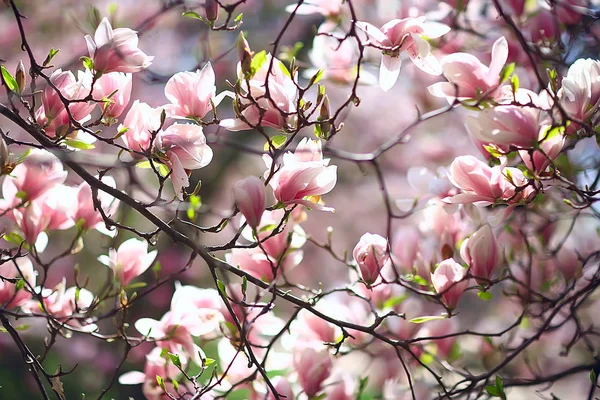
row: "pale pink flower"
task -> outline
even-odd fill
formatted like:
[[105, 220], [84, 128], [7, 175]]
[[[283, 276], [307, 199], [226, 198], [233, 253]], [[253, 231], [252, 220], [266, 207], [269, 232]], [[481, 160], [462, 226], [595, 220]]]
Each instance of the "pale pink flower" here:
[[455, 53], [445, 56], [441, 61], [442, 71], [448, 82], [438, 82], [428, 87], [429, 92], [434, 96], [439, 97], [446, 98], [449, 103], [453, 103], [455, 99], [461, 100], [487, 98], [495, 99], [502, 94], [497, 90], [501, 84], [500, 79], [500, 74], [508, 58], [508, 44], [505, 38], [501, 36], [494, 44], [492, 48], [492, 58], [489, 67], [485, 65], [476, 57], [468, 53]]
[[[77, 195], [78, 207], [74, 218], [77, 223], [80, 223], [83, 229], [95, 229], [104, 234], [111, 236], [116, 235], [116, 230], [109, 231], [100, 212], [95, 208], [92, 189], [87, 182], [82, 182], [77, 189]], [[118, 207], [119, 201], [109, 194], [101, 190], [97, 190], [97, 196], [98, 200], [104, 212], [108, 216], [114, 216]], [[101, 180], [103, 183], [113, 188], [116, 188], [116, 182], [111, 176], [104, 176]]]
[[161, 110], [152, 108], [146, 103], [135, 100], [127, 114], [123, 123], [118, 130], [126, 129], [123, 139], [127, 147], [132, 150], [138, 152], [147, 150], [151, 146], [152, 137], [151, 133], [159, 130], [161, 124], [160, 120]]
[[149, 66], [154, 57], [148, 56], [138, 48], [138, 37], [136, 31], [126, 28], [121, 28], [113, 29], [107, 18], [103, 18], [96, 30], [93, 40], [89, 34], [85, 37], [87, 44], [90, 57], [93, 61], [95, 70], [102, 73], [117, 72], [124, 72], [129, 73], [141, 71]]
[[309, 347], [296, 352], [294, 355], [294, 367], [298, 374], [298, 379], [301, 386], [306, 394], [309, 398], [316, 396], [322, 389], [323, 383], [330, 375], [332, 367], [332, 357], [327, 349], [319, 351]]
[[76, 188], [63, 185], [58, 185], [47, 191], [38, 201], [42, 202], [42, 213], [49, 218], [48, 230], [61, 230], [68, 229], [76, 224], [75, 217], [78, 205], [77, 200], [77, 192]]
[[36, 149], [31, 151], [23, 163], [17, 165], [11, 173], [5, 177], [2, 187], [3, 197], [10, 202], [18, 198], [31, 201], [41, 196], [49, 190], [65, 181], [67, 177], [67, 171], [64, 170], [61, 162], [55, 156], [48, 152]]
[[[280, 399], [287, 400], [291, 400], [296, 399], [293, 392], [292, 387], [288, 379], [284, 376], [277, 376], [272, 379], [272, 383], [278, 394]], [[275, 400], [275, 396], [270, 391], [267, 397], [267, 400]]]
[[[455, 319], [444, 319], [446, 320], [431, 321], [427, 322], [417, 334], [416, 336], [420, 338], [445, 336], [456, 332]], [[436, 355], [444, 359], [446, 359], [451, 356], [454, 344], [455, 344], [458, 336], [451, 336], [441, 339], [437, 339], [430, 341], [419, 341], [424, 344], [433, 343], [436, 345]]]
[[472, 156], [460, 156], [455, 159], [450, 167], [449, 178], [456, 187], [462, 190], [462, 193], [442, 200], [449, 203], [473, 203], [483, 205], [491, 205], [499, 201], [507, 202], [511, 204], [517, 204], [522, 201], [528, 201], [535, 190], [530, 186], [526, 186], [528, 181], [520, 170], [516, 168], [503, 168], [499, 166], [491, 167]]
[[113, 72], [111, 73], [103, 74], [96, 82], [94, 86], [93, 95], [94, 99], [98, 101], [106, 99], [106, 102], [99, 103], [104, 113], [105, 117], [113, 118], [118, 118], [124, 111], [129, 104], [132, 90], [132, 74], [126, 73]]
[[266, 206], [265, 186], [261, 180], [254, 176], [249, 176], [246, 178], [239, 181], [234, 185], [233, 192], [235, 203], [244, 216], [250, 227], [255, 228], [259, 225]]
[[[267, 54], [265, 60], [249, 81], [244, 77], [240, 63], [238, 63], [238, 78], [241, 83], [242, 96], [238, 96], [235, 101], [238, 118], [221, 120], [220, 126], [231, 131], [247, 130], [257, 126], [268, 127], [284, 131], [295, 124], [296, 102], [298, 91], [295, 81], [291, 76], [285, 65], [279, 60]], [[266, 76], [272, 61], [273, 65], [270, 74]], [[266, 87], [268, 83], [269, 96], [267, 96]]]
[[[36, 281], [36, 272], [34, 271], [32, 261], [27, 257], [20, 257], [13, 260], [8, 260], [4, 259], [0, 265], [0, 275], [3, 279], [0, 279], [0, 305], [4, 309], [10, 309], [19, 307], [29, 300], [32, 296], [30, 290], [35, 287]], [[23, 287], [17, 290], [16, 282], [11, 282], [5, 279], [14, 279], [18, 280], [23, 279], [24, 283]]]
[[99, 257], [99, 261], [106, 265], [113, 270], [114, 275], [118, 278], [119, 283], [123, 286], [127, 286], [133, 279], [139, 276], [148, 269], [155, 259], [157, 252], [156, 250], [148, 252], [148, 241], [131, 238], [121, 244], [117, 250], [110, 248], [108, 256], [103, 255]]
[[[260, 223], [256, 228], [258, 239], [262, 241], [262, 246], [266, 251], [269, 256], [276, 260], [280, 259], [286, 252], [288, 257], [292, 256], [298, 259], [298, 264], [302, 258], [302, 252], [296, 249], [301, 248], [306, 241], [306, 235], [304, 231], [293, 217], [293, 214], [287, 221], [283, 221], [285, 214], [283, 208], [271, 211], [268, 210], [263, 213]], [[243, 231], [243, 236], [250, 241], [255, 241], [252, 231], [248, 229]], [[273, 235], [273, 231], [281, 225], [281, 232]], [[291, 234], [291, 239], [289, 243], [287, 242]]]
[[431, 281], [436, 292], [441, 295], [442, 302], [449, 308], [452, 309], [456, 308], [458, 301], [468, 286], [468, 281], [466, 273], [468, 271], [450, 257], [440, 263], [431, 276]]
[[171, 178], [176, 195], [181, 199], [183, 189], [189, 186], [188, 170], [194, 170], [202, 168], [209, 164], [212, 159], [213, 155], [212, 149], [206, 144], [206, 140], [201, 126], [190, 124], [174, 124], [166, 129], [159, 132], [155, 141], [155, 147], [157, 151], [165, 155], [166, 159], [165, 161], [171, 171]]
[[510, 105], [502, 105], [491, 108], [487, 108], [477, 113], [476, 117], [469, 116], [466, 120], [466, 125], [469, 132], [472, 137], [480, 142], [502, 146], [515, 146], [523, 148], [532, 148], [538, 140], [540, 133], [540, 111], [532, 107], [525, 107]]
[[293, 4], [289, 5], [284, 9], [288, 12], [291, 13], [295, 11], [297, 15], [303, 15], [320, 14], [326, 17], [334, 17], [340, 14], [343, 10], [343, 0], [306, 0], [301, 5]]
[[[560, 103], [564, 110], [573, 118], [585, 122], [597, 111], [600, 104], [600, 62], [592, 59], [579, 59], [570, 66], [566, 76], [562, 80], [562, 85], [557, 94]], [[576, 131], [580, 125], [574, 122], [567, 129], [567, 133], [572, 133]]]
[[539, 144], [540, 150], [520, 150], [519, 154], [527, 167], [532, 171], [539, 173], [544, 172], [556, 157], [560, 155], [565, 144], [565, 136], [561, 133], [557, 133], [550, 137], [545, 138], [545, 131], [543, 128], [540, 132], [540, 140]]
[[27, 206], [14, 209], [12, 212], [12, 216], [22, 234], [22, 236], [27, 244], [34, 245], [42, 233], [49, 228], [51, 220], [51, 215], [45, 214], [42, 201], [38, 199], [32, 202]]
[[361, 278], [368, 284], [372, 284], [378, 279], [380, 271], [389, 259], [388, 244], [386, 239], [377, 234], [365, 233], [355, 247], [353, 251], [353, 257], [358, 265]]
[[560, 35], [560, 29], [554, 14], [548, 10], [540, 9], [532, 17], [527, 20], [526, 29], [528, 29], [530, 33], [532, 42], [537, 43], [549, 41], [555, 41]]
[[470, 272], [480, 284], [485, 284], [487, 280], [491, 279], [493, 273], [501, 261], [501, 248], [489, 224], [484, 225], [467, 239], [462, 244], [460, 251], [461, 256], [470, 268]]
[[213, 106], [216, 108], [225, 96], [230, 95], [227, 91], [216, 96], [215, 74], [210, 61], [202, 69], [195, 72], [180, 72], [172, 76], [167, 83], [165, 87], [165, 95], [171, 103], [163, 107], [166, 111], [168, 116], [172, 118], [185, 118], [200, 120], [212, 110]]
[[[320, 196], [331, 191], [337, 182], [337, 166], [328, 166], [330, 159], [322, 159], [321, 142], [305, 138], [298, 144], [295, 153], [288, 152], [283, 155], [283, 164], [269, 182], [274, 191], [275, 198], [284, 205], [299, 204], [320, 210], [333, 211], [333, 209], [324, 207], [320, 201]], [[267, 166], [265, 177], [269, 176], [272, 159], [265, 154], [264, 159]]]
[[255, 277], [269, 283], [273, 281], [277, 277], [281, 275], [280, 267], [278, 264], [278, 260], [272, 258], [267, 255], [259, 248], [254, 248], [250, 249], [233, 249], [231, 253], [226, 253], [226, 262], [232, 266], [237, 267]]
[[437, 38], [449, 32], [450, 28], [440, 23], [432, 22], [425, 22], [425, 17], [413, 18], [395, 19], [387, 23], [380, 29], [366, 22], [356, 22], [357, 26], [366, 33], [375, 45], [382, 48], [383, 55], [380, 70], [380, 86], [385, 91], [391, 89], [397, 80], [401, 65], [400, 54], [405, 50], [413, 62], [418, 68], [431, 75], [440, 75], [442, 71], [440, 64], [431, 53], [430, 44], [422, 37]]

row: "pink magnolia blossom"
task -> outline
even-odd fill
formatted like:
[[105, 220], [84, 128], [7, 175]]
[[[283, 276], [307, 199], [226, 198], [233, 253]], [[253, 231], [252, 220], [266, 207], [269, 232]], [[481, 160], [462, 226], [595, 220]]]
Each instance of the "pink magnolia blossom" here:
[[[302, 257], [302, 253], [299, 249], [303, 246], [306, 241], [306, 235], [304, 231], [294, 218], [294, 212], [287, 221], [283, 221], [285, 214], [283, 208], [271, 211], [265, 211], [262, 216], [260, 223], [257, 227], [257, 238], [262, 241], [262, 246], [270, 257], [276, 260], [280, 259], [285, 253], [289, 256], [299, 259], [298, 264]], [[252, 230], [245, 230], [243, 233], [245, 238], [250, 241], [255, 241]], [[280, 232], [274, 234], [273, 231], [281, 225], [282, 228]]]
[[413, 62], [418, 68], [431, 75], [440, 75], [442, 70], [438, 61], [430, 52], [430, 44], [422, 37], [437, 38], [449, 32], [450, 28], [445, 25], [434, 22], [425, 22], [425, 17], [413, 18], [395, 19], [387, 23], [380, 29], [366, 22], [356, 22], [357, 26], [365, 32], [375, 45], [382, 48], [383, 55], [380, 70], [380, 86], [385, 91], [391, 89], [397, 80], [401, 65], [400, 54], [405, 50]]
[[[562, 85], [557, 94], [560, 103], [564, 110], [574, 119], [585, 122], [597, 111], [600, 104], [600, 61], [589, 59], [579, 59], [570, 66], [566, 76], [562, 80]], [[573, 122], [567, 129], [567, 133], [573, 133], [580, 127], [579, 123]]]
[[319, 351], [310, 347], [294, 353], [294, 367], [298, 374], [298, 379], [301, 386], [308, 397], [311, 398], [317, 395], [322, 389], [323, 383], [330, 375], [332, 367], [332, 357], [327, 349]]
[[561, 133], [557, 133], [552, 136], [546, 137], [546, 130], [542, 129], [540, 132], [540, 140], [539, 145], [540, 149], [532, 150], [520, 150], [519, 154], [527, 167], [532, 171], [539, 173], [544, 172], [552, 162], [555, 159], [560, 155], [565, 144], [566, 137]]
[[160, 120], [161, 110], [152, 108], [146, 103], [135, 100], [126, 116], [124, 121], [119, 130], [126, 129], [123, 139], [127, 147], [132, 150], [138, 152], [147, 150], [151, 145], [152, 137], [151, 132], [155, 132], [159, 130], [161, 124]]
[[[431, 321], [427, 322], [417, 334], [416, 336], [420, 338], [433, 337], [448, 335], [456, 332], [455, 319], [444, 319], [446, 320]], [[451, 357], [453, 347], [456, 342], [457, 336], [450, 336], [445, 338], [433, 340], [430, 342], [436, 344], [436, 355], [444, 359]], [[428, 343], [429, 341], [423, 341], [420, 343]]]
[[588, 3], [586, 0], [562, 0], [554, 5], [554, 10], [559, 21], [567, 25], [573, 25], [578, 24], [581, 20], [583, 16], [589, 14]]
[[[267, 54], [265, 60], [249, 81], [243, 75], [241, 63], [238, 63], [238, 78], [241, 82], [242, 95], [235, 100], [235, 106], [238, 119], [223, 119], [219, 125], [231, 131], [247, 130], [257, 126], [269, 127], [284, 131], [295, 124], [296, 102], [298, 91], [295, 81], [296, 77], [292, 78], [286, 66], [279, 60]], [[266, 90], [267, 84], [269, 89], [269, 96]], [[268, 74], [271, 63], [274, 63]]]
[[492, 58], [489, 67], [485, 65], [476, 57], [468, 53], [455, 53], [445, 56], [441, 61], [442, 71], [448, 82], [439, 82], [429, 86], [428, 90], [433, 96], [446, 98], [450, 104], [456, 100], [478, 99], [483, 96], [494, 99], [500, 96], [498, 89], [501, 84], [500, 79], [500, 74], [508, 58], [508, 44], [505, 38], [501, 36], [494, 44], [492, 48]]
[[451, 258], [442, 261], [431, 275], [431, 280], [435, 290], [440, 295], [443, 302], [448, 308], [452, 309], [456, 308], [458, 301], [468, 286], [468, 280], [466, 277], [467, 270]]
[[[335, 342], [340, 333], [338, 328], [330, 323], [308, 311], [303, 310], [298, 314], [298, 319], [292, 326], [292, 330], [297, 334], [298, 342], [297, 346], [301, 346], [301, 343], [306, 343], [307, 346], [315, 346], [324, 343], [331, 343]], [[327, 314], [328, 310], [328, 307], [338, 307], [337, 303], [322, 301], [317, 304], [317, 310]]]
[[287, 6], [285, 10], [290, 13], [294, 12], [298, 15], [303, 15], [320, 14], [326, 17], [337, 17], [343, 10], [343, 0], [307, 0], [300, 4], [292, 4]]
[[139, 276], [148, 269], [155, 259], [157, 252], [156, 250], [148, 252], [148, 241], [131, 238], [121, 244], [117, 250], [110, 248], [108, 257], [104, 255], [99, 257], [99, 261], [111, 268], [118, 279], [121, 285], [126, 286], [135, 278]]
[[107, 18], [103, 18], [96, 30], [93, 40], [89, 34], [85, 37], [87, 44], [90, 57], [93, 61], [95, 70], [102, 73], [117, 72], [124, 72], [129, 73], [138, 72], [148, 67], [151, 63], [154, 57], [148, 56], [138, 48], [138, 37], [136, 31], [126, 28], [121, 28], [113, 29]]
[[167, 83], [165, 87], [165, 95], [171, 103], [164, 106], [168, 116], [172, 118], [193, 119], [200, 120], [212, 110], [213, 106], [216, 108], [220, 103], [225, 95], [231, 95], [227, 91], [216, 96], [215, 74], [210, 61], [202, 69], [195, 72], [180, 72], [172, 76]]
[[358, 265], [361, 277], [367, 284], [372, 284], [378, 279], [380, 271], [389, 259], [388, 244], [386, 239], [377, 234], [365, 233], [355, 247], [353, 251], [353, 255], [354, 259]]
[[557, 40], [560, 35], [560, 29], [554, 14], [548, 10], [542, 9], [535, 13], [532, 17], [528, 19], [526, 27], [530, 33], [532, 42], [537, 43]]
[[188, 170], [193, 170], [202, 168], [209, 164], [212, 159], [213, 155], [212, 149], [206, 144], [206, 140], [201, 126], [190, 124], [174, 124], [166, 129], [159, 132], [156, 138], [155, 147], [158, 151], [164, 154], [166, 158], [166, 163], [169, 167], [171, 171], [171, 178], [175, 192], [180, 199], [182, 198], [182, 190], [189, 186]]
[[235, 202], [240, 211], [244, 216], [250, 227], [255, 228], [259, 225], [262, 216], [266, 206], [265, 188], [263, 182], [258, 178], [254, 176], [251, 176], [239, 181], [234, 185], [233, 192]]
[[503, 168], [499, 166], [491, 167], [472, 156], [460, 156], [455, 159], [450, 167], [449, 178], [456, 187], [463, 191], [455, 196], [445, 198], [444, 201], [450, 203], [473, 203], [483, 205], [491, 205], [499, 201], [507, 202], [511, 204], [518, 204], [522, 201], [528, 201], [534, 192], [532, 186], [526, 186], [528, 181], [520, 170], [516, 168]]
[[64, 170], [61, 162], [55, 156], [48, 152], [40, 150], [32, 150], [23, 163], [16, 166], [10, 175], [6, 176], [2, 185], [3, 198], [9, 201], [13, 201], [17, 198], [31, 201], [43, 195], [49, 190], [65, 181], [67, 177], [67, 171]]
[[[80, 122], [84, 122], [90, 118], [90, 114], [95, 107], [95, 103], [89, 102], [74, 102], [69, 104], [69, 111], [68, 113], [65, 105], [57, 92], [52, 86], [46, 86], [42, 93], [42, 106], [35, 112], [36, 122], [43, 127], [47, 135], [51, 137], [59, 136], [65, 134], [70, 124], [69, 112], [75, 121]], [[72, 72], [56, 69], [50, 77], [51, 83], [58, 89], [65, 100], [81, 100], [89, 95], [92, 87], [92, 75], [90, 71], [78, 71], [78, 78], [76, 79]]]
[[[293, 400], [295, 397], [293, 392], [292, 387], [289, 381], [286, 377], [282, 376], [278, 376], [272, 379], [272, 383], [278, 394], [280, 399], [287, 400]], [[269, 400], [275, 400], [273, 393], [269, 392], [269, 393], [266, 399]]]
[[[0, 276], [5, 279], [0, 279], [0, 304], [3, 309], [11, 309], [19, 307], [29, 300], [32, 296], [30, 290], [35, 287], [36, 281], [36, 272], [34, 271], [32, 261], [27, 257], [20, 257], [13, 260], [1, 260], [0, 269]], [[7, 279], [13, 279], [17, 280], [22, 279], [25, 281], [22, 289], [17, 289], [16, 282], [11, 282]]]
[[[295, 153], [288, 152], [283, 155], [283, 164], [269, 182], [274, 191], [275, 198], [284, 205], [299, 204], [320, 210], [333, 211], [333, 209], [324, 207], [320, 201], [320, 196], [331, 191], [337, 182], [337, 166], [328, 166], [330, 159], [323, 159], [320, 141], [304, 139], [298, 144]], [[265, 177], [269, 176], [272, 159], [265, 154], [264, 159], [267, 166]]]
[[525, 107], [510, 105], [501, 105], [491, 108], [487, 108], [477, 113], [477, 117], [467, 117], [466, 122], [467, 129], [472, 137], [479, 141], [500, 146], [515, 146], [523, 148], [531, 148], [536, 144], [540, 133], [539, 110], [532, 107]]
[[501, 261], [501, 248], [489, 224], [483, 226], [467, 239], [463, 243], [460, 250], [461, 257], [469, 265], [471, 273], [480, 284], [485, 284], [487, 280], [491, 279], [493, 273]]
[[129, 105], [132, 88], [132, 74], [126, 73], [113, 72], [111, 73], [103, 74], [96, 82], [94, 86], [93, 95], [94, 99], [98, 101], [107, 100], [103, 103], [99, 103], [102, 108], [105, 117], [114, 119], [119, 117]]
[[22, 234], [22, 236], [26, 243], [33, 245], [36, 243], [41, 234], [49, 228], [51, 220], [51, 215], [45, 214], [42, 201], [37, 200], [24, 207], [17, 208], [12, 211], [12, 216]]
[[77, 191], [75, 188], [63, 185], [58, 185], [47, 191], [44, 196], [35, 201], [42, 201], [42, 213], [49, 218], [48, 230], [61, 230], [68, 229], [75, 225], [75, 216], [78, 205], [77, 202]]
[[[81, 223], [82, 229], [95, 229], [104, 234], [112, 236], [117, 233], [115, 230], [109, 231], [100, 212], [95, 208], [92, 189], [87, 182], [82, 182], [77, 189], [77, 196], [78, 206], [74, 218], [76, 222]], [[119, 201], [109, 194], [99, 189], [97, 195], [98, 200], [105, 214], [110, 217], [116, 213], [119, 203]], [[113, 177], [105, 176], [101, 180], [103, 183], [113, 188], [116, 188], [116, 183]]]
[[275, 278], [281, 275], [280, 268], [283, 267], [278, 265], [278, 260], [274, 259], [267, 255], [259, 248], [255, 248], [251, 249], [233, 249], [231, 253], [226, 254], [226, 262], [231, 265], [237, 267], [253, 276], [266, 282], [271, 282], [275, 280]]

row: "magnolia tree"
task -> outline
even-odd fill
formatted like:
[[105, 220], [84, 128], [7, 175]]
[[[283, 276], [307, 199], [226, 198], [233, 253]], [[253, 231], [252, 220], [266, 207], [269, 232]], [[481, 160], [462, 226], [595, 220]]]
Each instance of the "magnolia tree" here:
[[[600, 5], [590, 0], [464, 0], [452, 1], [300, 0], [295, 3], [240, 0], [138, 2], [122, 15], [116, 4], [92, 9], [80, 34], [73, 33], [62, 52], [37, 45], [41, 22], [60, 18], [43, 14], [45, 5], [8, 0], [0, 6], [8, 37], [3, 51], [0, 144], [2, 247], [0, 251], [0, 292], [3, 357], [12, 362], [2, 367], [2, 397], [88, 398], [207, 399], [523, 399], [594, 399], [600, 367], [600, 326], [595, 310], [600, 282], [600, 152], [599, 147], [600, 62], [592, 58], [600, 52]], [[165, 21], [189, 27], [184, 36], [200, 40], [195, 63], [164, 74], [173, 65], [161, 39], [168, 28], [141, 42]]]

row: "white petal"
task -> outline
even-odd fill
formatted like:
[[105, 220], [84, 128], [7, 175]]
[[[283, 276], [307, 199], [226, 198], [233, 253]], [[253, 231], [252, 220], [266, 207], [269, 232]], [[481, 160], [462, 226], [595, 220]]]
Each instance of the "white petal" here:
[[379, 80], [380, 86], [382, 90], [387, 91], [391, 89], [397, 81], [399, 74], [401, 66], [401, 61], [400, 57], [394, 57], [383, 55], [381, 64], [380, 69]]

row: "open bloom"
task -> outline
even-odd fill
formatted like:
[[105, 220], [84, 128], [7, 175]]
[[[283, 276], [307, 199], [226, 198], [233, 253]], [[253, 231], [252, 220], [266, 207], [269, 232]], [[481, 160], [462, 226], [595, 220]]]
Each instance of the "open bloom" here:
[[[275, 198], [285, 205], [300, 204], [321, 210], [333, 211], [333, 209], [324, 207], [320, 201], [320, 196], [331, 191], [337, 182], [337, 166], [328, 166], [330, 159], [323, 159], [320, 141], [305, 138], [298, 145], [294, 153], [288, 152], [283, 155], [283, 164], [269, 182], [274, 191]], [[264, 159], [267, 166], [265, 177], [269, 176], [272, 159], [265, 154]]]
[[171, 171], [171, 178], [175, 192], [181, 198], [182, 189], [189, 186], [188, 170], [193, 170], [202, 168], [209, 164], [213, 157], [213, 153], [210, 147], [206, 144], [206, 140], [201, 126], [190, 124], [174, 124], [164, 130], [158, 133], [155, 143], [156, 150], [165, 155], [167, 164]]
[[[597, 111], [600, 104], [600, 61], [589, 59], [579, 59], [571, 65], [566, 75], [562, 81], [562, 85], [557, 94], [560, 103], [564, 110], [574, 119], [585, 122]], [[579, 123], [573, 123], [567, 128], [567, 132], [571, 133], [579, 127]]]
[[486, 98], [497, 98], [500, 94], [497, 89], [500, 85], [500, 74], [508, 58], [508, 44], [505, 38], [501, 36], [494, 44], [492, 48], [491, 61], [489, 67], [485, 65], [476, 57], [468, 53], [455, 53], [445, 56], [441, 61], [441, 65], [442, 71], [448, 82], [439, 82], [429, 86], [428, 90], [433, 96], [446, 98], [450, 104], [456, 99], [460, 100]]
[[168, 116], [172, 118], [182, 118], [202, 119], [213, 107], [217, 107], [228, 92], [224, 92], [216, 96], [215, 75], [210, 61], [202, 69], [195, 72], [180, 72], [172, 76], [167, 83], [165, 87], [165, 95], [171, 103], [164, 106]]
[[540, 111], [532, 107], [525, 107], [510, 105], [501, 105], [491, 108], [487, 108], [477, 113], [477, 117], [467, 117], [466, 122], [467, 129], [473, 138], [481, 142], [502, 146], [515, 146], [525, 148], [532, 148], [537, 141], [540, 131], [540, 125], [539, 121]]
[[154, 57], [148, 56], [138, 48], [138, 37], [136, 31], [126, 28], [121, 28], [113, 29], [107, 18], [103, 18], [96, 31], [93, 39], [88, 35], [85, 37], [87, 44], [90, 57], [94, 63], [94, 69], [99, 72], [105, 73], [114, 72], [138, 72], [148, 67], [151, 63]]
[[466, 240], [462, 244], [460, 251], [461, 256], [465, 262], [469, 265], [471, 273], [479, 283], [485, 283], [485, 281], [490, 279], [494, 271], [499, 264], [501, 255], [501, 250], [495, 235], [490, 226], [488, 224], [484, 225]]
[[[223, 119], [219, 125], [231, 131], [247, 130], [257, 126], [269, 127], [284, 131], [295, 123], [297, 88], [295, 81], [291, 76], [287, 68], [280, 60], [273, 58], [270, 54], [266, 54], [265, 59], [249, 81], [243, 75], [241, 63], [238, 63], [238, 77], [241, 82], [241, 96], [237, 96], [234, 105], [238, 119]], [[269, 74], [268, 73], [271, 63], [274, 63]], [[267, 96], [267, 84], [269, 92]]]
[[281, 276], [282, 270], [289, 271], [301, 262], [303, 254], [301, 251], [292, 251], [284, 256], [282, 260], [277, 259], [267, 254], [260, 248], [254, 248], [250, 249], [233, 249], [231, 253], [226, 254], [226, 259], [227, 263], [249, 273], [253, 276], [266, 282], [272, 282]]
[[450, 309], [454, 309], [463, 293], [468, 288], [468, 281], [466, 278], [466, 271], [468, 271], [451, 258], [449, 258], [441, 262], [431, 276], [431, 281], [436, 292], [441, 295], [443, 303]]
[[5, 177], [2, 187], [3, 196], [8, 202], [13, 201], [17, 198], [31, 201], [41, 196], [54, 187], [64, 182], [67, 177], [67, 171], [64, 170], [62, 164], [57, 157], [50, 153], [42, 150], [32, 150], [23, 163], [17, 165], [11, 173]]
[[[5, 309], [10, 309], [18, 307], [22, 305], [32, 297], [30, 289], [35, 287], [36, 279], [36, 275], [31, 260], [27, 257], [20, 257], [13, 260], [2, 260], [3, 264], [0, 264], [0, 276], [5, 279], [0, 279], [0, 306]], [[14, 279], [16, 280], [23, 279], [25, 283], [22, 288], [18, 289], [16, 283], [8, 281], [8, 279]]]
[[158, 130], [161, 124], [160, 120], [161, 110], [153, 108], [146, 103], [135, 100], [126, 116], [122, 126], [119, 127], [119, 130], [126, 129], [123, 139], [127, 147], [134, 151], [145, 151], [150, 147], [152, 138], [152, 133]]
[[309, 398], [316, 396], [321, 391], [324, 381], [330, 376], [333, 363], [331, 355], [327, 349], [319, 351], [309, 347], [304, 349], [297, 351], [294, 357], [294, 366], [298, 374], [298, 380], [304, 391]]
[[430, 44], [422, 37], [437, 38], [449, 32], [450, 28], [445, 25], [434, 22], [425, 22], [425, 17], [413, 18], [395, 19], [387, 23], [380, 29], [366, 22], [357, 22], [357, 26], [366, 33], [375, 45], [382, 48], [383, 55], [380, 70], [380, 85], [384, 92], [392, 88], [398, 78], [401, 65], [400, 54], [405, 50], [413, 62], [418, 68], [429, 74], [440, 75], [442, 70], [438, 61], [431, 53]]
[[106, 99], [105, 103], [100, 103], [105, 117], [113, 118], [118, 118], [124, 111], [129, 104], [132, 88], [132, 75], [128, 73], [111, 72], [113, 73], [104, 74], [97, 80], [94, 86], [93, 95], [94, 99], [99, 101]]
[[250, 227], [255, 228], [259, 225], [261, 218], [266, 206], [265, 187], [262, 181], [253, 175], [235, 183], [233, 190], [235, 202], [240, 211], [244, 216]]
[[517, 204], [522, 201], [527, 201], [534, 192], [533, 188], [527, 185], [528, 181], [519, 169], [509, 167], [503, 168], [499, 166], [491, 167], [472, 156], [460, 156], [455, 159], [450, 167], [449, 180], [463, 192], [454, 196], [445, 198], [444, 201], [450, 203], [474, 203], [482, 205], [491, 205], [499, 201], [507, 202], [511, 204]]
[[388, 245], [386, 239], [379, 235], [369, 233], [365, 233], [353, 250], [353, 256], [358, 265], [361, 276], [366, 283], [371, 284], [376, 281], [382, 268], [389, 259], [389, 253], [387, 249]]
[[296, 14], [301, 15], [320, 14], [326, 17], [334, 17], [340, 14], [343, 9], [343, 0], [307, 0], [302, 4], [292, 4], [287, 6], [285, 10], [290, 13], [295, 11]]
[[140, 275], [148, 269], [156, 257], [157, 251], [148, 252], [148, 241], [131, 238], [121, 244], [117, 250], [110, 248], [108, 257], [104, 255], [99, 257], [99, 261], [111, 268], [121, 284], [121, 285], [126, 286], [135, 278]]

